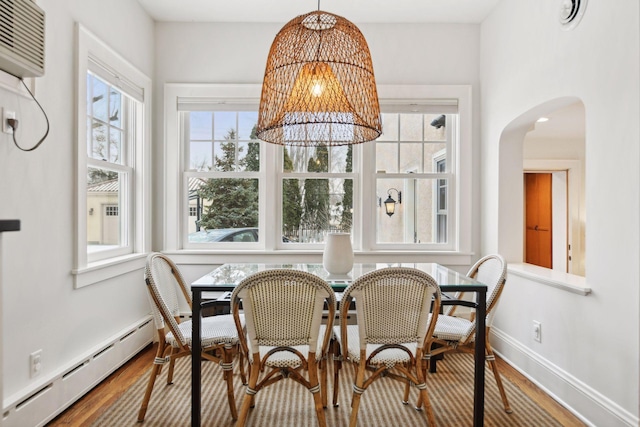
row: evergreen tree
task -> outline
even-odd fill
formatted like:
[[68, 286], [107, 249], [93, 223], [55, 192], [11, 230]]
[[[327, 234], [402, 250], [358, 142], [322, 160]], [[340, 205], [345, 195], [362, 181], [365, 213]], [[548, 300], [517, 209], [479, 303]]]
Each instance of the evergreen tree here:
[[[200, 225], [206, 229], [253, 227], [258, 227], [258, 187], [257, 180], [240, 178], [215, 178], [210, 180], [198, 190], [198, 194], [202, 199], [207, 201]], [[231, 172], [236, 170], [236, 133], [233, 129], [225, 137], [225, 142], [221, 143], [222, 156], [214, 158], [214, 170], [225, 172]], [[248, 162], [254, 162], [259, 153], [252, 152], [250, 159], [249, 152], [240, 165], [246, 167]], [[252, 151], [252, 143], [248, 151]]]
[[[353, 217], [353, 179], [344, 179], [343, 189], [342, 210], [340, 222], [340, 228], [344, 231], [351, 232]], [[352, 172], [352, 145], [348, 146], [346, 161], [346, 172]]]
[[[330, 218], [329, 179], [311, 179], [307, 178], [304, 183], [304, 195], [302, 219], [303, 227], [310, 230], [321, 231], [329, 228]], [[328, 170], [328, 150], [326, 145], [319, 145], [316, 149], [316, 158], [310, 157], [307, 168], [309, 172], [324, 172]]]
[[[283, 234], [288, 237], [292, 236], [292, 232], [299, 230], [302, 213], [302, 197], [298, 179], [284, 179], [282, 184], [283, 186], [283, 204], [282, 208], [283, 222]], [[293, 169], [293, 164], [287, 149], [284, 149], [283, 165], [285, 171], [289, 171]]]

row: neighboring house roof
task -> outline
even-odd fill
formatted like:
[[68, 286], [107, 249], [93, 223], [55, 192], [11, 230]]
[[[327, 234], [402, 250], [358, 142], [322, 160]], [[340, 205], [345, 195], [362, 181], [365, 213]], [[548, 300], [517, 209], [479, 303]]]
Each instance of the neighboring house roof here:
[[[118, 192], [119, 188], [118, 180], [110, 180], [87, 186], [87, 192]], [[188, 190], [190, 194], [196, 191], [206, 183], [206, 180], [201, 178], [189, 178]]]
[[115, 180], [110, 180], [87, 186], [87, 192], [118, 192], [119, 188], [118, 180], [114, 179]]
[[206, 180], [201, 178], [189, 178], [188, 187], [188, 193], [192, 193], [196, 191], [201, 187], [206, 184]]

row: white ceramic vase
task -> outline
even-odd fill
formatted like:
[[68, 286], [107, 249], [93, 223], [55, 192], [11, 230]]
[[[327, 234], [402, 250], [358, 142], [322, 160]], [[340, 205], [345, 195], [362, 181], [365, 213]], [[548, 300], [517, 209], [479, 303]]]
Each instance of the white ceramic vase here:
[[330, 274], [337, 275], [345, 275], [351, 271], [353, 267], [354, 257], [351, 241], [351, 237], [349, 233], [329, 233], [326, 237], [324, 253], [323, 254], [323, 266]]

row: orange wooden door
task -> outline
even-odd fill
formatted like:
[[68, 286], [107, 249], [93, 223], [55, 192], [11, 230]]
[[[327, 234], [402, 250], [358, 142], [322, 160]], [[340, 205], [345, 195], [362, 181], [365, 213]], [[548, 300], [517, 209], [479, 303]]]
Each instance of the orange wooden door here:
[[525, 258], [525, 262], [536, 265], [552, 269], [552, 173], [525, 173], [525, 204], [526, 208], [525, 217], [526, 231]]

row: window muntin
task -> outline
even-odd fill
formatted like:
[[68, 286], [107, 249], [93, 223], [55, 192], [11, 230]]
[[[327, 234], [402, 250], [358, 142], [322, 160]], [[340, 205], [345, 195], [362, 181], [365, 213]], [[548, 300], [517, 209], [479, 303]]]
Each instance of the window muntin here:
[[[380, 85], [379, 90], [382, 112], [396, 114], [419, 111], [436, 115], [446, 114], [448, 127], [455, 137], [441, 139], [425, 137], [432, 145], [445, 143], [432, 152], [437, 152], [443, 147], [452, 148], [445, 160], [446, 172], [437, 174], [431, 171], [435, 167], [429, 151], [421, 163], [425, 172], [411, 174], [411, 178], [446, 178], [450, 192], [448, 200], [447, 244], [419, 243], [376, 243], [376, 218], [379, 211], [376, 189], [376, 144], [399, 142], [399, 129], [393, 141], [385, 141], [383, 136], [377, 141], [353, 146], [354, 173], [337, 172], [335, 177], [343, 178], [353, 175], [353, 224], [351, 231], [355, 251], [373, 252], [386, 250], [439, 252], [447, 256], [467, 255], [471, 250], [472, 225], [471, 220], [471, 155], [472, 141], [471, 86]], [[183, 115], [187, 111], [211, 111], [219, 108], [223, 110], [257, 111], [261, 85], [223, 84], [175, 84], [167, 85], [165, 109], [167, 120], [167, 149], [169, 154], [165, 158], [166, 171], [185, 171], [188, 155]], [[288, 242], [281, 234], [283, 197], [282, 182], [284, 178], [283, 151], [286, 147], [264, 143], [261, 154], [262, 168], [259, 174], [266, 179], [259, 181], [262, 191], [260, 201], [260, 225], [263, 231], [261, 244], [245, 247], [270, 251], [275, 249], [322, 250], [323, 244]], [[168, 180], [165, 184], [167, 202], [164, 223], [166, 251], [195, 247], [185, 244], [188, 184], [185, 180]], [[308, 173], [300, 170], [288, 173], [287, 178], [303, 178], [296, 174]], [[423, 134], [429, 130], [430, 122], [423, 120]], [[395, 173], [387, 172], [385, 178], [395, 178]], [[390, 135], [390, 127], [385, 125], [383, 131]], [[398, 124], [397, 116], [392, 123]], [[435, 186], [433, 179], [429, 185]]]
[[320, 145], [315, 147], [286, 146], [282, 148], [282, 158], [281, 187], [282, 201], [281, 210], [282, 242], [287, 246], [295, 244], [322, 244], [328, 232], [351, 232], [353, 225], [354, 180], [357, 176], [354, 172], [353, 145], [333, 147]]
[[[376, 221], [376, 245], [381, 248], [391, 244], [395, 248], [418, 245], [449, 250], [456, 243], [450, 231], [448, 200], [455, 196], [453, 188], [450, 184], [454, 177], [453, 170], [456, 142], [456, 134], [457, 114], [421, 113], [391, 113], [383, 113], [383, 124], [389, 126], [383, 131], [383, 135], [375, 144], [375, 170], [376, 194], [378, 199]], [[386, 214], [384, 202], [388, 196], [390, 189], [394, 189], [391, 194], [397, 198], [396, 190], [402, 193], [401, 204], [396, 200], [395, 213], [390, 216]]]
[[[251, 243], [260, 242], [259, 224], [261, 207], [260, 202], [261, 159], [262, 143], [255, 137], [255, 129], [257, 122], [257, 111], [189, 111], [183, 113], [183, 130], [187, 155], [184, 175], [187, 183], [188, 210], [184, 227], [187, 231], [185, 241], [187, 247], [220, 246], [226, 243]], [[255, 230], [232, 239], [219, 236], [219, 229], [228, 234], [247, 227]]]
[[86, 199], [87, 251], [89, 262], [133, 252], [132, 237], [132, 228], [133, 215], [130, 202], [134, 192], [133, 183], [134, 168], [132, 164], [134, 156], [132, 151], [136, 125], [135, 117], [137, 109], [141, 108], [140, 103], [100, 77], [97, 72], [90, 70], [86, 74], [87, 94], [86, 116], [87, 120]]

